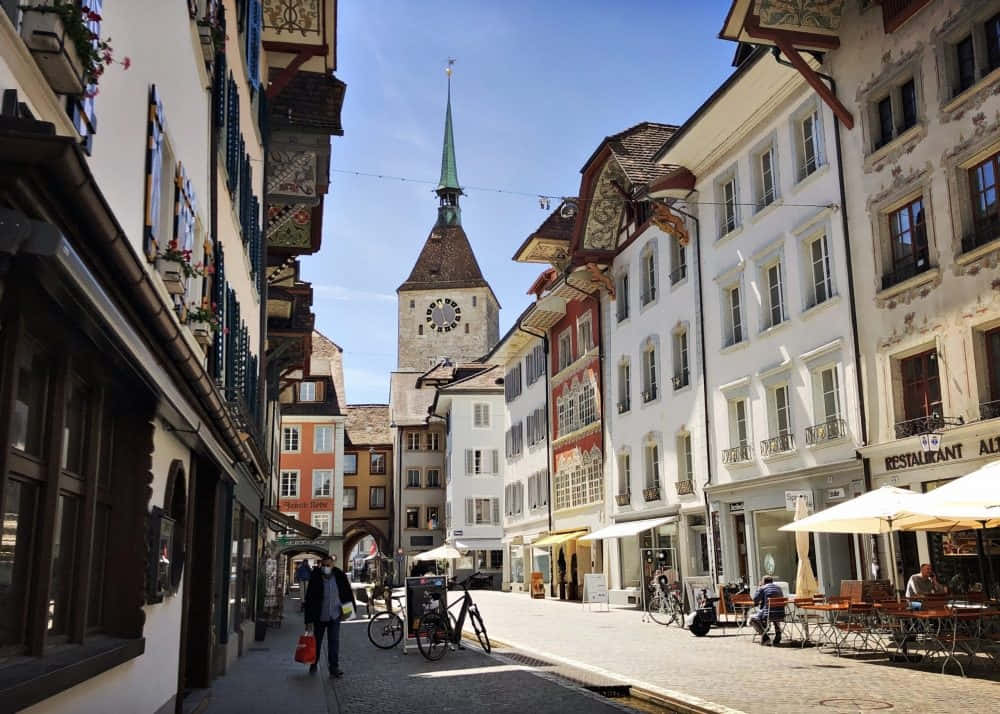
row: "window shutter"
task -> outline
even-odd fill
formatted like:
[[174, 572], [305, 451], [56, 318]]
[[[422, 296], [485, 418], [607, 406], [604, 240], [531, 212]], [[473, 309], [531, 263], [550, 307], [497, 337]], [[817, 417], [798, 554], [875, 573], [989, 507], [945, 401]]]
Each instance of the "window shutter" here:
[[262, 14], [260, 0], [249, 0], [247, 11], [246, 56], [249, 83], [254, 93], [258, 90], [260, 82], [259, 74], [260, 56], [260, 42]]
[[474, 454], [473, 450], [467, 449], [465, 450], [466, 468], [465, 475], [472, 475], [474, 472]]
[[492, 458], [492, 468], [490, 473], [494, 474], [498, 474], [500, 472], [499, 467], [499, 461], [498, 450], [494, 449], [495, 450], [491, 450]]
[[466, 524], [470, 525], [475, 523], [475, 507], [473, 499], [466, 499], [465, 503], [466, 505]]
[[[218, 132], [226, 127], [228, 90], [226, 57], [225, 53], [218, 53], [215, 57], [215, 67], [213, 83], [213, 94], [212, 98], [214, 127]], [[225, 136], [220, 138], [224, 140]]]
[[146, 167], [145, 225], [144, 230], [144, 250], [148, 260], [154, 261], [160, 249], [159, 221], [162, 191], [161, 182], [163, 155], [162, 148], [164, 124], [162, 103], [155, 85], [150, 87], [148, 107]]
[[497, 524], [501, 522], [500, 518], [499, 503], [499, 499], [495, 498], [490, 499], [492, 504], [492, 523]]

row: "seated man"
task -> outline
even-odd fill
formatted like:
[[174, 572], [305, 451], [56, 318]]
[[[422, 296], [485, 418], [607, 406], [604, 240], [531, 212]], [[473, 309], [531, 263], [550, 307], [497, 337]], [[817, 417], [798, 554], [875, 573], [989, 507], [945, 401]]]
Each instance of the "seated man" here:
[[948, 593], [948, 588], [944, 585], [938, 582], [930, 564], [925, 563], [920, 565], [920, 572], [911, 576], [908, 581], [905, 593], [906, 598], [917, 598], [929, 595]]
[[[768, 575], [763, 577], [761, 586], [753, 597], [753, 602], [759, 609], [757, 613], [750, 618], [750, 622], [761, 638], [761, 645], [768, 643], [770, 639], [766, 631], [767, 622], [771, 613], [767, 601], [772, 598], [781, 598], [785, 596], [778, 585], [774, 584], [772, 576]], [[779, 622], [774, 622], [775, 633], [774, 644], [779, 644], [781, 640], [781, 631]], [[783, 608], [779, 608], [774, 613], [783, 615]]]

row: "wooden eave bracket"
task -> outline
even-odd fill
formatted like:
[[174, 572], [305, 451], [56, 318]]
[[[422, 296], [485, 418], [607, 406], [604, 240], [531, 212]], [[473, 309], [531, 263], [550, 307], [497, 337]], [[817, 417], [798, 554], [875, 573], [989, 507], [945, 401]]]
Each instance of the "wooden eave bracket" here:
[[654, 212], [650, 220], [658, 228], [665, 233], [674, 236], [681, 246], [687, 246], [690, 241], [690, 236], [686, 226], [682, 218], [676, 214], [672, 212], [668, 205], [657, 201], [653, 203], [654, 208]]
[[615, 284], [608, 275], [604, 273], [598, 265], [589, 261], [586, 265], [587, 270], [590, 272], [592, 280], [603, 286], [607, 291], [612, 300], [616, 299]]
[[752, 14], [752, 9], [744, 21], [744, 28], [750, 37], [773, 42], [829, 107], [848, 130], [854, 128], [854, 119], [850, 112], [833, 93], [827, 85], [802, 57], [795, 46], [796, 42], [829, 49], [837, 49], [839, 45], [839, 38], [761, 28], [758, 16]]
[[325, 46], [316, 46], [314, 47], [303, 47], [287, 65], [269, 83], [267, 90], [267, 96], [268, 100], [272, 100], [283, 91], [303, 64], [313, 57], [324, 54]]

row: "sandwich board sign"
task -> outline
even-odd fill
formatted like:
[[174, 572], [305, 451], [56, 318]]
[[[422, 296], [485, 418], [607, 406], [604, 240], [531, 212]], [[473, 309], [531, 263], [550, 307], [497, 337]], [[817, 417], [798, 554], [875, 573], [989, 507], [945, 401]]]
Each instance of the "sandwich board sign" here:
[[585, 573], [584, 579], [583, 604], [603, 604], [607, 609], [609, 606], [608, 591], [603, 573]]

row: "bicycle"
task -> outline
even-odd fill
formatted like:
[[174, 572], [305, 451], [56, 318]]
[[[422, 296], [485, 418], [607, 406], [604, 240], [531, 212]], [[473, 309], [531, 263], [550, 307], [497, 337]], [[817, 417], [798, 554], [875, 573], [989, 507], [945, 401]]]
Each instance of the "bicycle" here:
[[[462, 631], [466, 616], [468, 616], [481, 646], [486, 653], [491, 652], [491, 646], [481, 614], [469, 593], [468, 584], [481, 574], [477, 572], [458, 584], [463, 592], [462, 597], [450, 605], [443, 611], [447, 616], [443, 615], [440, 601], [434, 597], [427, 596], [427, 603], [416, 634], [418, 649], [425, 658], [432, 661], [438, 661], [449, 650], [460, 646]], [[460, 606], [458, 617], [451, 612], [456, 606]]]
[[372, 644], [381, 649], [391, 649], [399, 644], [402, 639], [404, 630], [404, 622], [401, 616], [393, 611], [392, 601], [396, 600], [399, 604], [399, 610], [405, 617], [405, 610], [402, 597], [398, 596], [386, 596], [386, 610], [375, 613], [370, 620], [368, 627], [368, 637]]
[[684, 628], [684, 608], [679, 596], [680, 584], [671, 584], [665, 574], [657, 574], [654, 581], [649, 586], [653, 592], [647, 605], [647, 614], [654, 622], [667, 626], [675, 623], [680, 627]]

